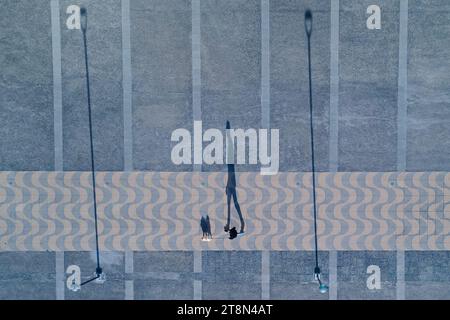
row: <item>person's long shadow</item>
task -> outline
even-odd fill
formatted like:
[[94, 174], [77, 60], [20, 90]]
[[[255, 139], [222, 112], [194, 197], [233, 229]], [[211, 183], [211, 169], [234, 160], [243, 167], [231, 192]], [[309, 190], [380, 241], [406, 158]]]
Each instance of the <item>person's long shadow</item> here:
[[[227, 199], [227, 223], [224, 227], [224, 231], [230, 233], [230, 239], [236, 238], [238, 233], [234, 227], [230, 229], [230, 224], [231, 198], [233, 198], [234, 205], [239, 217], [241, 225], [240, 234], [245, 233], [245, 223], [238, 200], [236, 190], [236, 181], [234, 159], [234, 151], [227, 150], [227, 163], [228, 173], [226, 189], [225, 191]], [[228, 141], [228, 147], [233, 146], [232, 139], [230, 132], [230, 123], [227, 119], [226, 126], [226, 133]], [[231, 155], [232, 159], [229, 159]]]

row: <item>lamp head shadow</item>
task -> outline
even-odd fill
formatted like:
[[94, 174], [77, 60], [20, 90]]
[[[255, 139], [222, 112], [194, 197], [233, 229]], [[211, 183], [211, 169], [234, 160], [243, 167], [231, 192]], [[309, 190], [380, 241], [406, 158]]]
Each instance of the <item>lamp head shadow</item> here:
[[80, 20], [81, 30], [84, 32], [86, 32], [87, 28], [87, 9], [85, 7], [81, 7], [80, 10]]
[[312, 14], [311, 10], [307, 9], [305, 12], [305, 30], [308, 38], [311, 36], [312, 32]]

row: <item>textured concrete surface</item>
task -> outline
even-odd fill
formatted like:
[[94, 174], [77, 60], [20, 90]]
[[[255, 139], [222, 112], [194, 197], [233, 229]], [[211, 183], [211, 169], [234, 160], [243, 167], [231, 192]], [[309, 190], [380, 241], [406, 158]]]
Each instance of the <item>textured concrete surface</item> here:
[[[79, 1], [78, 5], [86, 5], [88, 12], [88, 25], [87, 38], [91, 93], [94, 151], [97, 170], [123, 170], [123, 120], [122, 97], [122, 62], [120, 4], [120, 0], [101, 0], [99, 1]], [[61, 31], [62, 69], [63, 113], [63, 146], [64, 170], [90, 170], [90, 151], [88, 117], [85, 63], [82, 34], [81, 30], [69, 30], [66, 26], [66, 20], [69, 16], [66, 12], [67, 7], [74, 3], [70, 1], [60, 1], [62, 33]]]
[[206, 299], [261, 299], [261, 287], [260, 283], [261, 279], [261, 251], [248, 252], [240, 251], [207, 251], [203, 253], [202, 260], [203, 264], [202, 268], [204, 280], [202, 285], [203, 289], [203, 298]]
[[135, 299], [192, 299], [193, 293], [193, 252], [179, 251], [171, 252], [163, 251], [161, 252], [134, 252], [134, 269]]
[[[388, 172], [397, 170], [397, 130], [399, 43], [399, 1], [378, 0], [382, 13], [381, 31], [366, 29], [367, 8], [373, 1], [340, 0], [339, 22], [338, 171]], [[193, 166], [174, 166], [170, 160], [170, 134], [176, 128], [193, 129], [192, 80], [191, 1], [131, 0], [130, 25], [131, 32], [133, 163], [134, 171], [191, 171]], [[13, 175], [20, 171], [50, 171], [55, 169], [52, 60], [52, 39], [49, 1], [2, 0], [0, 10], [8, 13], [0, 20], [0, 119], [0, 170]], [[269, 9], [270, 31], [270, 127], [280, 129], [280, 171], [302, 172], [310, 170], [306, 44], [303, 21], [305, 7], [313, 9], [314, 23], [312, 54], [316, 165], [319, 171], [328, 171], [330, 82], [330, 0], [271, 0]], [[227, 119], [234, 127], [257, 128], [261, 127], [261, 2], [257, 0], [200, 0], [201, 106], [204, 129], [212, 127], [223, 129]], [[449, 4], [444, 0], [408, 0], [407, 69], [406, 170], [423, 172], [450, 171], [449, 112], [450, 57], [447, 48], [450, 35]], [[124, 299], [126, 281], [133, 281], [135, 299], [184, 299], [193, 297], [193, 280], [202, 281], [202, 298], [261, 298], [261, 252], [204, 251], [202, 272], [193, 273], [193, 252], [135, 252], [135, 273], [124, 274], [124, 255], [123, 251], [103, 253], [108, 282], [103, 286], [91, 283], [77, 294], [65, 290], [66, 299]], [[123, 172], [124, 163], [121, 0], [81, 0], [76, 3], [86, 5], [89, 15], [88, 32], [95, 153], [98, 170]], [[428, 246], [440, 236], [449, 238], [450, 203], [448, 190], [429, 186], [419, 193], [422, 178], [409, 180], [407, 186], [398, 186], [395, 181], [386, 180], [392, 190], [345, 187], [349, 201], [332, 213], [353, 226], [340, 231], [357, 230], [355, 236], [367, 236], [367, 225], [359, 214], [373, 218], [371, 231], [387, 230], [400, 237], [424, 235], [410, 246]], [[57, 230], [63, 230], [57, 221], [63, 215], [61, 201], [84, 219], [71, 217], [72, 221], [91, 221], [89, 183], [72, 184], [56, 179], [53, 184], [78, 191], [72, 193], [56, 192], [41, 179], [25, 181], [24, 187], [15, 185], [14, 177], [1, 194], [0, 215], [1, 236], [17, 234], [14, 250], [31, 244], [32, 231], [43, 227], [44, 221], [51, 221]], [[60, 0], [63, 130], [63, 170], [87, 171], [90, 165], [84, 64], [81, 31], [66, 28], [67, 6], [75, 3], [67, 0]], [[395, 299], [395, 252], [338, 252], [338, 299]], [[44, 252], [0, 252], [0, 299], [55, 299], [55, 253]], [[405, 265], [406, 299], [449, 299], [449, 251], [425, 252], [407, 251]], [[270, 256], [271, 298], [323, 299], [312, 280], [311, 252], [272, 252]], [[95, 257], [92, 252], [65, 252], [65, 266], [73, 263], [82, 266], [83, 279], [95, 271]], [[381, 291], [369, 291], [365, 285], [367, 263], [381, 264], [383, 285]], [[117, 201], [125, 213], [148, 220], [125, 194]], [[92, 222], [73, 228], [74, 232], [84, 231], [90, 240], [68, 239], [77, 246], [92, 245]], [[118, 223], [104, 228], [117, 232], [129, 226], [118, 210], [107, 214]], [[368, 200], [371, 195], [403, 209], [401, 219], [392, 219], [393, 210]], [[178, 212], [160, 197], [158, 215], [168, 212], [174, 219]], [[156, 202], [156, 192], [149, 186], [139, 196]], [[113, 199], [107, 188], [120, 182], [110, 180], [102, 190], [104, 199]], [[38, 234], [38, 244], [50, 245], [50, 233]], [[224, 192], [215, 181], [202, 181], [205, 190], [213, 184], [222, 197]], [[279, 225], [275, 217], [281, 210], [260, 211]], [[182, 205], [179, 188], [168, 196]], [[161, 240], [164, 234], [153, 234], [153, 227], [136, 231], [151, 234]], [[321, 255], [324, 276], [327, 280], [327, 255]], [[203, 166], [203, 171], [224, 171], [222, 166]], [[254, 200], [248, 207], [254, 213], [263, 200]], [[238, 171], [255, 171], [259, 166], [238, 166]], [[268, 199], [268, 189], [260, 192], [258, 199]], [[182, 210], [198, 213], [192, 203]], [[8, 225], [15, 221], [22, 221], [17, 230]], [[394, 200], [400, 191], [406, 192], [398, 203]], [[285, 206], [290, 194], [281, 194]], [[168, 231], [177, 227], [167, 221]], [[262, 189], [249, 185], [254, 193]], [[212, 204], [209, 199], [200, 210]], [[331, 227], [324, 218], [324, 229]], [[114, 207], [111, 201], [104, 208]]]
[[407, 147], [407, 170], [416, 171], [425, 168], [429, 170], [446, 170], [449, 164], [450, 150], [450, 128], [448, 124], [450, 116], [450, 95], [448, 90], [450, 83], [450, 53], [447, 47], [447, 41], [450, 37], [450, 22], [448, 18], [450, 11], [450, 5], [446, 0], [428, 1], [409, 0], [408, 66], [408, 124]]
[[[202, 282], [202, 299], [259, 299], [261, 295], [261, 251], [227, 251], [203, 252], [201, 271], [193, 273], [193, 252], [189, 251], [163, 252], [134, 252], [134, 272], [125, 274], [124, 255], [119, 252], [101, 252], [102, 267], [107, 277], [105, 284], [88, 283], [80, 291], [75, 293], [65, 289], [65, 299], [125, 299], [125, 280], [132, 280], [134, 284], [134, 299], [192, 299], [194, 291], [193, 286], [194, 279]], [[396, 252], [371, 252], [339, 251], [336, 286], [339, 300], [356, 299], [396, 299]], [[1, 252], [0, 257], [0, 299], [54, 299], [56, 290], [55, 285], [55, 255], [51, 252]], [[317, 283], [313, 281], [314, 257], [312, 252], [289, 251], [271, 252], [270, 259], [270, 299], [328, 299], [328, 294], [319, 294]], [[423, 252], [417, 251], [406, 251], [405, 287], [407, 299], [450, 299], [449, 282], [450, 255], [448, 251]], [[96, 264], [94, 252], [64, 252], [65, 268], [72, 264], [80, 266], [83, 280], [87, 280], [94, 273]], [[380, 266], [381, 278], [381, 289], [369, 290], [366, 284], [368, 276], [366, 268], [371, 265]], [[319, 260], [323, 281], [329, 284], [328, 251], [319, 251]]]
[[190, 171], [193, 166], [175, 166], [171, 160], [171, 148], [176, 144], [171, 142], [172, 131], [178, 128], [184, 128], [192, 132], [193, 120], [191, 66], [191, 12], [190, 1], [177, 1], [171, 0], [143, 1], [131, 1], [130, 6], [132, 72], [133, 81], [133, 151], [134, 169], [139, 170], [166, 171]]
[[[75, 292], [65, 289], [65, 299], [70, 300], [74, 299], [76, 300], [80, 299], [84, 300], [89, 299], [101, 300], [106, 299], [124, 299], [125, 280], [124, 277], [124, 252], [102, 252], [100, 257], [101, 265], [107, 277], [107, 281], [103, 284], [99, 284], [95, 282], [89, 283], [82, 287], [81, 291]], [[69, 265], [76, 265], [80, 267], [81, 271], [81, 281], [83, 282], [93, 278], [96, 268], [96, 256], [95, 252], [65, 252], [64, 258], [65, 266], [65, 271]]]
[[[341, 0], [339, 16], [339, 103], [338, 158], [340, 171], [390, 171], [396, 169], [397, 120], [397, 89], [399, 42], [399, 1], [379, 1], [382, 12], [381, 30], [367, 30], [366, 25], [368, 1]], [[132, 1], [130, 14], [131, 40], [133, 123], [133, 159], [135, 170], [190, 171], [193, 166], [174, 166], [170, 160], [170, 134], [176, 128], [192, 129], [192, 73], [191, 6], [189, 1]], [[317, 168], [328, 171], [330, 80], [330, 1], [277, 1], [270, 1], [270, 127], [280, 129], [280, 171], [305, 171], [310, 169], [310, 150], [309, 146], [306, 41], [303, 23], [304, 10], [308, 7], [314, 11], [314, 31], [312, 41], [313, 96], [315, 116]], [[26, 1], [2, 1], [2, 9], [12, 14], [2, 20], [3, 29], [7, 31], [2, 39], [2, 117], [7, 125], [2, 126], [1, 170], [52, 170], [53, 164], [52, 59], [49, 1], [35, 6]], [[223, 128], [226, 119], [230, 119], [233, 127], [259, 128], [261, 124], [261, 5], [259, 1], [224, 1], [203, 0], [200, 7], [201, 91], [204, 128]], [[426, 171], [448, 170], [449, 145], [447, 137], [449, 67], [445, 39], [449, 37], [448, 4], [443, 0], [418, 1], [410, 0], [408, 13], [407, 90], [408, 97], [407, 126], [407, 170]], [[123, 170], [123, 133], [121, 1], [79, 1], [88, 8], [89, 20], [88, 40], [92, 90], [95, 152], [98, 170]], [[62, 57], [63, 128], [64, 170], [87, 170], [89, 163], [85, 77], [81, 31], [66, 28], [68, 0], [60, 0], [60, 13]], [[202, 166], [204, 171], [225, 170], [223, 166]], [[237, 166], [240, 171], [255, 171], [257, 166]], [[27, 24], [17, 23], [26, 19]]]
[[[202, 104], [202, 119], [204, 128], [217, 128], [225, 131], [226, 120], [230, 120], [232, 128], [261, 128], [261, 106], [260, 102], [261, 70], [261, 8], [259, 0], [234, 0], [230, 1], [210, 0], [203, 0], [201, 4], [201, 68], [202, 86], [201, 90]], [[211, 165], [213, 166], [203, 166], [203, 171], [219, 171], [226, 170], [225, 166]], [[255, 171], [257, 166], [247, 165], [236, 166], [237, 171]]]
[[[272, 252], [270, 258], [271, 263], [270, 266], [270, 297], [273, 299], [282, 299], [292, 300], [312, 299], [317, 300], [324, 299], [328, 299], [328, 294], [321, 294], [318, 290], [318, 284], [314, 280], [313, 276], [315, 263], [314, 252], [304, 252], [300, 251], [296, 252], [282, 251], [280, 252]], [[322, 275], [322, 279], [326, 284], [329, 280], [328, 257], [328, 252], [319, 251], [319, 264]]]
[[432, 252], [418, 252], [413, 251], [405, 253], [405, 266], [406, 296], [407, 299], [450, 299], [450, 275], [449, 270], [450, 256], [450, 252], [446, 251]]
[[45, 299], [55, 299], [56, 292], [55, 289], [55, 254], [51, 252], [0, 252], [0, 299], [5, 300], [9, 299], [13, 300]]
[[328, 171], [328, 145], [329, 135], [328, 128], [330, 80], [330, 1], [322, 0], [320, 1], [270, 1], [270, 22], [271, 30], [270, 34], [271, 68], [271, 127], [280, 129], [280, 171], [311, 171], [311, 155], [309, 117], [309, 99], [307, 41], [304, 25], [304, 13], [307, 8], [311, 8], [314, 13], [313, 37], [311, 41], [313, 95], [315, 152], [317, 169], [321, 171]]
[[[396, 256], [395, 252], [378, 251], [374, 252], [350, 252], [338, 252], [337, 268], [338, 270], [338, 299], [348, 300], [349, 299], [374, 299], [378, 300], [383, 299], [395, 300], [396, 296]], [[366, 281], [369, 276], [367, 268], [372, 265], [379, 266], [381, 275], [381, 288], [370, 290], [367, 286]]]
[[0, 3], [0, 11], [10, 13], [5, 14], [0, 23], [0, 65], [1, 69], [0, 84], [0, 116], [1, 120], [0, 131], [1, 140], [0, 147], [0, 170], [53, 170], [54, 153], [53, 148], [52, 56], [50, 16], [50, 7], [49, 2], [43, 2], [38, 7], [34, 2], [23, 0], [7, 0]]
[[382, 22], [380, 30], [369, 30], [366, 26], [366, 20], [369, 16], [366, 12], [367, 7], [374, 3], [369, 0], [360, 1], [348, 0], [340, 0], [339, 75], [340, 79], [339, 98], [339, 170], [344, 171], [391, 171], [396, 169], [396, 145], [397, 141], [396, 130], [397, 98], [398, 58], [399, 6], [399, 1], [376, 1], [382, 11]]

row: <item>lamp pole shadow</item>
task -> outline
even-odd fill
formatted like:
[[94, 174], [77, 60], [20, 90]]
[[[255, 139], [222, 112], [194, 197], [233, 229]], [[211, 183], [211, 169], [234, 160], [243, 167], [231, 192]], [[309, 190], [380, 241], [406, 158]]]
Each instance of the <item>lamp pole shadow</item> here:
[[313, 210], [314, 228], [315, 257], [314, 279], [318, 281], [319, 285], [319, 289], [321, 293], [326, 293], [328, 290], [328, 286], [322, 283], [321, 276], [321, 271], [319, 266], [318, 257], [318, 247], [317, 224], [317, 216], [316, 193], [315, 163], [314, 142], [313, 114], [312, 80], [311, 53], [311, 37], [312, 33], [313, 19], [312, 13], [309, 9], [305, 11], [305, 15], [304, 19], [306, 35], [307, 35], [308, 67], [309, 93], [309, 109], [310, 135], [311, 157], [312, 181]]

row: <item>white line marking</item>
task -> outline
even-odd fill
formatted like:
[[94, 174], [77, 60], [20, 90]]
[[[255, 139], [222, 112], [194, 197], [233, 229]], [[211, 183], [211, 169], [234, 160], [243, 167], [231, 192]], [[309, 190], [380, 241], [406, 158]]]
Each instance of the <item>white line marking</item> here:
[[130, 273], [130, 274], [134, 272], [134, 262], [133, 251], [125, 251], [125, 273]]
[[270, 128], [270, 0], [261, 0], [261, 114], [261, 124], [262, 128]]
[[[132, 129], [132, 83], [131, 50], [130, 17], [130, 0], [122, 0], [121, 5], [122, 29], [122, 57], [123, 79], [123, 110], [124, 132], [124, 171], [133, 171], [133, 152]], [[134, 272], [133, 251], [125, 251], [125, 273], [131, 274]], [[134, 280], [125, 280], [125, 300], [134, 300]]]
[[[191, 13], [192, 35], [191, 41], [192, 59], [192, 80], [193, 90], [192, 94], [193, 98], [193, 121], [201, 121], [202, 117], [201, 110], [201, 23], [200, 0], [192, 0], [191, 5]], [[202, 273], [202, 251], [194, 251], [194, 273]], [[194, 300], [202, 300], [202, 280], [194, 280]], [[202, 166], [198, 164], [194, 164], [194, 171], [201, 171]]]
[[262, 293], [261, 298], [264, 300], [269, 300], [270, 298], [270, 251], [262, 251], [261, 253], [262, 257], [261, 262], [261, 287]]
[[57, 251], [59, 252], [55, 252], [55, 258], [56, 286], [56, 299], [59, 300], [64, 300], [65, 298], [65, 276], [64, 255], [64, 251]]
[[193, 93], [193, 106], [194, 120], [201, 121], [201, 29], [200, 22], [201, 24], [200, 5], [200, 0], [192, 0], [192, 63], [192, 71]]
[[397, 125], [397, 171], [406, 171], [407, 127], [407, 53], [408, 31], [408, 0], [401, 0], [400, 5], [400, 18], [399, 41], [399, 59], [398, 82], [398, 102]]
[[[192, 0], [191, 7], [192, 16], [191, 14], [192, 34], [191, 41], [192, 59], [192, 85], [193, 121], [201, 121], [202, 116], [201, 105], [201, 23], [200, 4], [200, 0]], [[201, 171], [202, 166], [199, 164], [194, 164], [194, 171]]]
[[405, 298], [405, 252], [401, 250], [398, 250], [396, 259], [397, 261], [397, 271], [396, 296], [397, 300], [404, 300]]
[[126, 280], [125, 283], [125, 300], [134, 300], [134, 281], [132, 280]]
[[331, 18], [330, 51], [330, 109], [329, 128], [330, 132], [329, 149], [329, 170], [335, 173], [338, 169], [338, 134], [339, 114], [338, 110], [339, 104], [339, 0], [331, 0]]
[[122, 14], [122, 57], [123, 79], [123, 110], [124, 132], [124, 171], [133, 171], [133, 157], [132, 122], [132, 79], [131, 56], [130, 14], [130, 0], [122, 0], [121, 4]]
[[329, 300], [337, 300], [337, 288], [338, 284], [337, 273], [337, 251], [334, 251], [334, 250], [329, 252]]
[[[128, 274], [133, 274], [134, 270], [134, 266], [133, 251], [125, 251], [125, 273]], [[126, 280], [125, 283], [125, 300], [134, 300], [134, 281], [132, 280]]]
[[54, 118], [54, 165], [55, 171], [63, 171], [63, 134], [62, 121], [63, 123], [62, 114], [62, 79], [61, 56], [61, 41], [60, 18], [60, 13], [59, 0], [51, 0], [50, 4], [51, 8], [51, 20], [52, 42], [52, 52], [53, 74], [53, 96]]
[[[202, 271], [202, 252], [200, 251], [194, 251], [194, 273], [201, 273]], [[194, 280], [194, 300], [202, 300], [202, 281], [200, 280]]]

